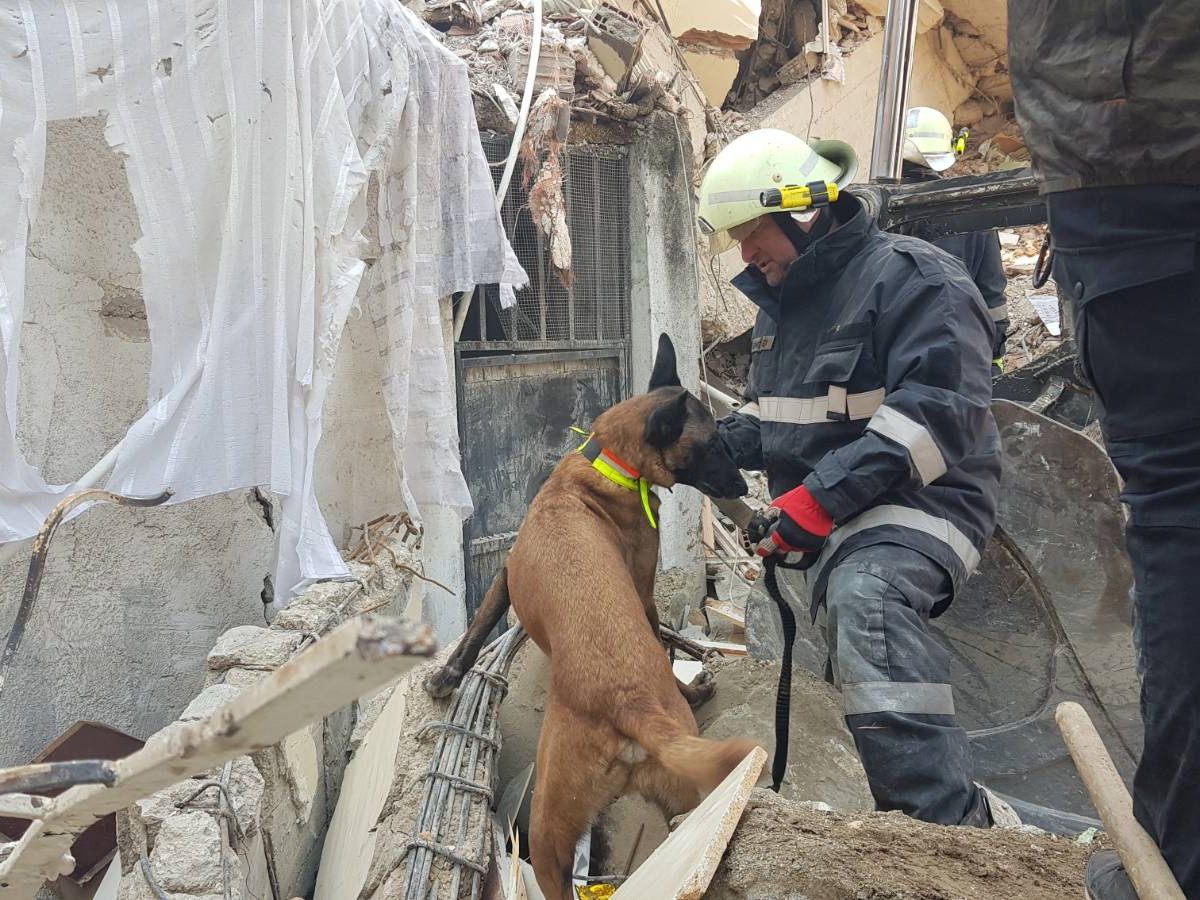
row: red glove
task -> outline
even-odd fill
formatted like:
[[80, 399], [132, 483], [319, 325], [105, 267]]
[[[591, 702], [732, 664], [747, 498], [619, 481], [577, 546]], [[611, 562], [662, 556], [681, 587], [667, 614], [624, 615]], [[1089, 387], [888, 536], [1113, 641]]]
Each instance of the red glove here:
[[768, 557], [774, 554], [784, 555], [797, 552], [809, 555], [815, 561], [834, 525], [832, 518], [811, 494], [807, 488], [802, 485], [773, 500], [769, 514], [770, 520], [761, 524], [758, 529], [762, 535], [757, 541], [755, 552], [762, 557]]

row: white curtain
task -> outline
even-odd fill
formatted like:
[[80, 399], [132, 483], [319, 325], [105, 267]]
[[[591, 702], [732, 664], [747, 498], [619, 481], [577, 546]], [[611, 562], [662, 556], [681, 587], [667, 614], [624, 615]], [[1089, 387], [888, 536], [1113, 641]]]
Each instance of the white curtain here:
[[459, 468], [454, 403], [439, 319], [438, 298], [485, 282], [520, 287], [527, 281], [503, 233], [475, 123], [465, 65], [441, 46], [422, 22], [393, 0], [3, 0], [0, 27], [0, 466], [0, 541], [30, 537], [69, 485], [49, 485], [21, 456], [14, 436], [27, 235], [37, 213], [47, 120], [106, 114], [109, 145], [123, 155], [143, 234], [136, 244], [153, 353], [147, 412], [129, 429], [107, 486], [135, 496], [173, 490], [172, 503], [257, 485], [282, 500], [275, 588], [282, 599], [316, 579], [348, 573], [321, 515], [313, 487], [314, 454], [321, 435], [321, 416], [344, 324], [363, 280], [369, 180], [377, 180], [381, 254], [364, 292], [385, 363], [384, 391], [406, 500], [415, 514], [427, 503], [469, 512], [472, 504]]

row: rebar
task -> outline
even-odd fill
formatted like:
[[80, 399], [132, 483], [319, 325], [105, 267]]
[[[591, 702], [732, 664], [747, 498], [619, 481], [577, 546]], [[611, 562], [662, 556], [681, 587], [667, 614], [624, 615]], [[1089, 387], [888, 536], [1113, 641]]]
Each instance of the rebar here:
[[469, 899], [478, 900], [490, 852], [491, 828], [477, 827], [472, 835], [472, 813], [476, 813], [480, 826], [487, 824], [497, 779], [500, 744], [499, 708], [508, 688], [506, 675], [527, 633], [519, 626], [509, 630], [483, 649], [475, 666], [467, 673], [452, 702], [446, 721], [426, 723], [422, 731], [440, 731], [430, 762], [414, 827], [403, 860], [406, 867], [403, 897], [407, 900], [439, 900], [432, 877], [434, 860], [439, 857], [451, 865], [448, 900], [457, 900], [464, 891], [464, 873], [469, 874]]

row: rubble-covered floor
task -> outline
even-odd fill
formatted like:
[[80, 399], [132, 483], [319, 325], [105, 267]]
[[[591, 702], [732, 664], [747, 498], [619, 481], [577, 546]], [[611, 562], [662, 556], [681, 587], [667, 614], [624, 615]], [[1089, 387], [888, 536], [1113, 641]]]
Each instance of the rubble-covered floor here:
[[1083, 871], [1087, 856], [1100, 844], [1083, 844], [1021, 828], [1005, 830], [944, 827], [915, 821], [897, 813], [862, 813], [830, 812], [759, 789], [755, 791], [706, 896], [707, 900], [922, 900], [985, 898], [992, 900], [1056, 900], [1083, 896]]

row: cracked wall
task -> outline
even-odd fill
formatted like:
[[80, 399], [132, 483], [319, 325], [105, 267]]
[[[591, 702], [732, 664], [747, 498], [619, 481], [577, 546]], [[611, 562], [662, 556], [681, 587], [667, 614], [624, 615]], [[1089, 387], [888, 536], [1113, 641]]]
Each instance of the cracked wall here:
[[[263, 591], [272, 565], [278, 505], [264, 508], [262, 493], [236, 492], [146, 511], [99, 505], [62, 526], [52, 544], [42, 589], [0, 701], [0, 766], [26, 762], [77, 719], [99, 720], [143, 739], [167, 723], [203, 685], [206, 655], [219, 634], [236, 625], [263, 622]], [[95, 465], [145, 409], [150, 359], [150, 325], [145, 318], [138, 259], [132, 248], [141, 233], [121, 158], [106, 145], [103, 117], [55, 122], [48, 125], [45, 182], [29, 245], [17, 436], [23, 454], [53, 482], [70, 482]], [[326, 410], [324, 437], [318, 453], [318, 495], [335, 541], [346, 542], [349, 527], [400, 509], [390, 434], [379, 390], [379, 361], [370, 322], [354, 313], [348, 326]], [[24, 581], [29, 551], [24, 547], [0, 569], [0, 636], [9, 633]]]

